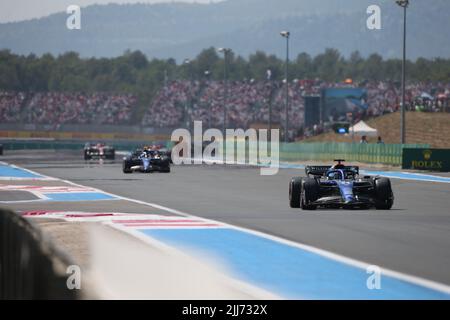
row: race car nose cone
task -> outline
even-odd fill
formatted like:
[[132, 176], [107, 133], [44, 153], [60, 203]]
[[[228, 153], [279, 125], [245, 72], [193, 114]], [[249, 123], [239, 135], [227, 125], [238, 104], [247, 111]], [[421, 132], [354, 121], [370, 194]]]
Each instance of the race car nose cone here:
[[350, 204], [356, 201], [355, 200], [353, 197], [348, 197], [346, 198], [344, 203], [346, 204]]

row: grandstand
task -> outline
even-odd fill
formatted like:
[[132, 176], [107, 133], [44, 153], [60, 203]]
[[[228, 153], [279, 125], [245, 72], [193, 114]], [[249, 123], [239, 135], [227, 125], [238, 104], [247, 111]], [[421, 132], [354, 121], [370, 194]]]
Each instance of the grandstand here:
[[[282, 83], [274, 81], [233, 81], [228, 84], [227, 95], [223, 81], [173, 81], [162, 88], [145, 112], [142, 123], [144, 127], [150, 126], [158, 128], [165, 127], [189, 127], [193, 121], [203, 121], [206, 127], [222, 128], [223, 122], [223, 105], [227, 105], [227, 126], [237, 128], [248, 128], [258, 124], [269, 122], [269, 111], [272, 107], [272, 123], [276, 126], [284, 121], [284, 92]], [[303, 125], [304, 107], [302, 92], [297, 84], [290, 87], [289, 93], [291, 101], [289, 111], [290, 120], [294, 125], [289, 135], [293, 138], [299, 128]]]
[[[280, 81], [256, 81], [252, 80], [230, 81], [226, 92], [223, 81], [201, 81], [175, 80], [165, 83], [150, 101], [138, 103], [138, 98], [132, 94], [53, 92], [0, 92], [0, 124], [29, 124], [50, 126], [56, 130], [65, 125], [128, 126], [161, 130], [180, 127], [189, 127], [194, 120], [203, 121], [206, 127], [222, 128], [223, 123], [223, 105], [227, 104], [228, 114], [227, 123], [229, 127], [247, 128], [269, 123], [269, 109], [272, 109], [272, 127], [283, 127], [285, 114], [284, 83]], [[400, 89], [392, 82], [337, 83], [314, 80], [296, 80], [289, 86], [290, 106], [289, 110], [290, 140], [310, 139], [314, 136], [330, 129], [330, 123], [337, 121], [345, 121], [346, 113], [335, 114], [328, 112], [322, 116], [322, 125], [318, 122], [305, 124], [305, 96], [319, 96], [328, 91], [364, 92], [364, 98], [350, 99], [346, 102], [353, 114], [353, 121], [375, 118], [398, 111], [400, 103]], [[434, 113], [442, 111], [450, 111], [450, 85], [439, 83], [418, 83], [408, 85], [406, 94], [407, 110]], [[399, 122], [393, 120], [389, 122], [391, 130], [380, 131], [387, 142], [399, 142], [392, 133]], [[324, 136], [336, 141], [346, 140], [346, 137], [335, 137], [330, 134]], [[420, 138], [411, 133], [412, 142], [420, 142]], [[414, 116], [428, 119], [432, 115]], [[358, 99], [363, 99], [363, 103], [358, 103]], [[143, 117], [135, 116], [142, 112]], [[382, 119], [392, 119], [386, 116]], [[442, 127], [447, 127], [443, 122]]]

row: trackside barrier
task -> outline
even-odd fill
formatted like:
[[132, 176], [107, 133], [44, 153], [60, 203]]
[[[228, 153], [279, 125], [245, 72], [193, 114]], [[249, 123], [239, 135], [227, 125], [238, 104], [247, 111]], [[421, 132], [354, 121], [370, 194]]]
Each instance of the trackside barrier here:
[[[59, 251], [44, 237], [39, 229], [31, 222], [12, 211], [8, 210], [0, 209], [0, 300], [6, 299], [78, 299], [77, 290], [69, 290], [66, 285], [67, 277], [65, 273], [66, 267], [73, 264], [65, 254]], [[64, 271], [57, 271], [58, 267]]]
[[[280, 151], [279, 149], [280, 162], [311, 161], [324, 161], [328, 162], [337, 159], [343, 159], [350, 161], [365, 163], [375, 163], [393, 165], [402, 165], [403, 149], [429, 148], [428, 144], [371, 144], [349, 143], [342, 143], [326, 142], [324, 143], [280, 143]], [[256, 149], [250, 150], [250, 144], [246, 140], [246, 160], [248, 162], [249, 154], [254, 158], [257, 156], [261, 156]], [[233, 148], [233, 142], [226, 141], [227, 148]], [[234, 145], [236, 148], [237, 144], [235, 141]], [[270, 143], [268, 143], [268, 147], [270, 150]]]
[[369, 163], [377, 163], [395, 165], [400, 165], [402, 162], [402, 156], [403, 148], [428, 148], [430, 145], [422, 144], [370, 144], [348, 143], [289, 143], [280, 145], [280, 161], [296, 161], [300, 160], [321, 161], [329, 161], [335, 159], [343, 159], [350, 161]]
[[[48, 141], [44, 140], [35, 140], [31, 141], [6, 141], [2, 143], [4, 150], [66, 150], [78, 150], [81, 152], [84, 146], [84, 142], [72, 141], [58, 141], [52, 140]], [[111, 143], [115, 148], [117, 150], [132, 150], [143, 145], [159, 144], [162, 141], [152, 142], [146, 141], [148, 142], [115, 142]]]
[[[429, 148], [430, 146], [426, 144], [371, 144], [349, 143], [338, 143], [331, 142], [327, 143], [280, 143], [280, 160], [285, 162], [292, 161], [306, 160], [313, 161], [328, 161], [339, 158], [349, 161], [353, 161], [367, 163], [377, 163], [395, 165], [401, 165], [403, 148]], [[82, 150], [85, 143], [74, 141], [57, 141], [59, 140], [43, 141], [35, 140], [33, 141], [7, 141], [3, 142], [3, 150], [37, 150], [41, 149], [58, 150]], [[118, 142], [110, 143], [118, 150], [132, 150], [145, 144], [149, 145], [162, 143], [160, 140], [155, 142]], [[171, 147], [175, 144], [170, 141], [165, 141], [167, 147]]]

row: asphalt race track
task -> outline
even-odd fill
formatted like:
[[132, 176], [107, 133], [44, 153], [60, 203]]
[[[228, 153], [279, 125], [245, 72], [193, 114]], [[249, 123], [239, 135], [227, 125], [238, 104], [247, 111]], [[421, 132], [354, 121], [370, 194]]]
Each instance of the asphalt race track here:
[[[303, 244], [309, 245], [348, 257], [411, 275], [450, 285], [450, 212], [449, 208], [450, 184], [392, 179], [395, 200], [393, 209], [388, 211], [366, 210], [319, 210], [308, 212], [290, 208], [288, 204], [288, 183], [291, 177], [305, 174], [301, 169], [281, 169], [276, 176], [261, 176], [258, 168], [240, 166], [206, 165], [172, 166], [172, 173], [159, 173], [147, 174], [135, 173], [126, 175], [122, 173], [120, 161], [100, 164], [96, 162], [84, 163], [79, 153], [43, 153], [34, 156], [22, 153], [11, 154], [1, 160], [50, 176], [71, 181], [82, 185], [96, 188], [121, 196], [154, 203], [193, 215], [255, 230]], [[32, 204], [24, 204], [28, 210], [32, 208]], [[16, 194], [19, 200], [23, 196]]]

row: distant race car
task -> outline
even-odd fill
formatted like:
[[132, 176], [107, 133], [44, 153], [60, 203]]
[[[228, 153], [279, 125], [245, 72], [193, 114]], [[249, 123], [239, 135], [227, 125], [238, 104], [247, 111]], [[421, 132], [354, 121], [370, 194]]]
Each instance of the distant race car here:
[[84, 160], [99, 159], [103, 159], [114, 160], [115, 158], [115, 149], [111, 146], [106, 145], [102, 143], [89, 143], [89, 142], [85, 144], [84, 149]]
[[394, 200], [390, 179], [378, 176], [359, 176], [359, 166], [346, 166], [341, 163], [345, 160], [338, 159], [336, 164], [332, 166], [306, 166], [305, 170], [307, 177], [295, 177], [291, 179], [289, 186], [289, 203], [292, 208], [301, 208], [304, 210], [314, 210], [318, 207], [339, 208], [372, 208], [388, 210], [392, 207]]
[[135, 150], [132, 154], [128, 156], [123, 159], [123, 172], [127, 174], [137, 171], [146, 173], [151, 172], [170, 172], [170, 159], [167, 155], [165, 151], [154, 149], [145, 148]]

